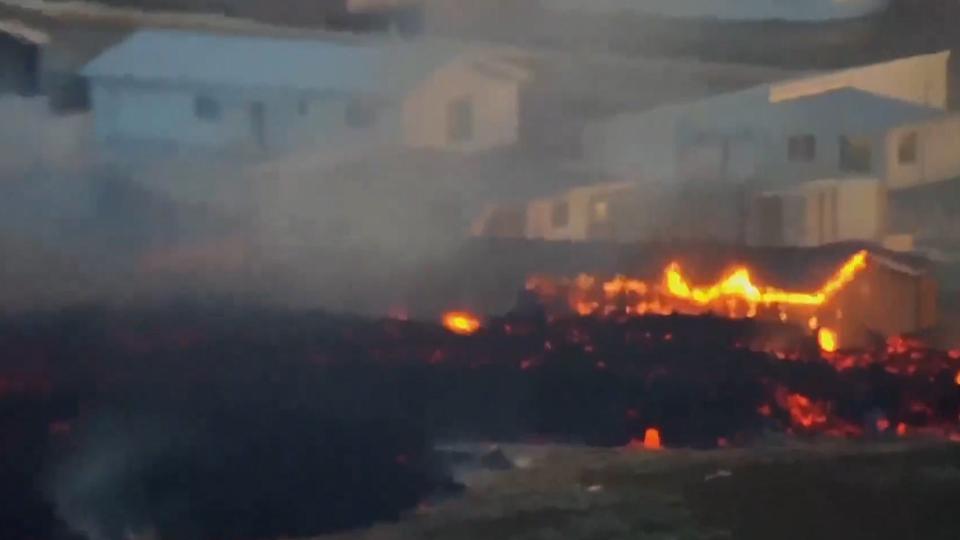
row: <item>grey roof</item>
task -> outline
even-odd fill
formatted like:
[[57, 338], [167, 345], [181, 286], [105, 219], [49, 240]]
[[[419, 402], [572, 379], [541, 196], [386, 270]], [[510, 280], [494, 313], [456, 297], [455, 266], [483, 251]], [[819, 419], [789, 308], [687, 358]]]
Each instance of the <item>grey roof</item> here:
[[143, 81], [181, 82], [240, 87], [275, 87], [299, 90], [329, 90], [349, 92], [372, 90], [404, 89], [421, 80], [439, 67], [452, 60], [465, 49], [449, 43], [408, 42], [388, 40], [356, 42], [226, 35], [170, 30], [145, 30], [137, 32], [104, 52], [84, 67], [83, 74], [88, 77], [124, 78]]
[[829, 117], [834, 122], [843, 124], [864, 131], [880, 131], [899, 126], [922, 122], [942, 116], [947, 113], [943, 110], [852, 88], [844, 88], [772, 104], [773, 107], [798, 113], [809, 111], [819, 118]]

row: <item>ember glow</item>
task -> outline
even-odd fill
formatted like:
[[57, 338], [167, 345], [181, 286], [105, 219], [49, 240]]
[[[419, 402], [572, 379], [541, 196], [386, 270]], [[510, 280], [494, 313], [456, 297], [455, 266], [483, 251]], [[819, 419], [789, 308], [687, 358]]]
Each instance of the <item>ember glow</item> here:
[[821, 350], [828, 353], [836, 352], [838, 339], [837, 333], [833, 330], [822, 326], [817, 333], [817, 338], [818, 344]]
[[798, 427], [809, 429], [825, 424], [828, 418], [825, 404], [815, 402], [803, 395], [796, 393], [785, 393], [778, 396], [778, 402], [789, 411], [792, 422]]
[[479, 318], [470, 313], [461, 311], [445, 313], [442, 320], [445, 328], [454, 333], [462, 335], [469, 335], [475, 333], [481, 326]]

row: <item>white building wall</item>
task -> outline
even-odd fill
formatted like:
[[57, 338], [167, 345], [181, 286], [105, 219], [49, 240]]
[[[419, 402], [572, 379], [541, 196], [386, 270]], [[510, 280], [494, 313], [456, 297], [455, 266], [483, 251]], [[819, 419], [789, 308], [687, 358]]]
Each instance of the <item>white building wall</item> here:
[[[891, 131], [884, 139], [883, 143], [886, 149], [886, 178], [889, 189], [902, 189], [953, 178], [960, 177], [960, 115], [951, 115], [938, 120], [914, 126], [905, 126]], [[917, 134], [917, 160], [913, 163], [901, 163], [899, 159], [899, 146], [903, 137], [912, 133]]]
[[[429, 78], [424, 81], [408, 96], [403, 105], [403, 139], [405, 145], [415, 148], [428, 148], [466, 152], [482, 151], [515, 144], [519, 137], [519, 120], [520, 82], [509, 78], [490, 77], [479, 73], [468, 61], [459, 61], [440, 69]], [[453, 141], [448, 137], [449, 105], [458, 99], [466, 99], [471, 103], [473, 134], [469, 139], [462, 141]]]
[[[845, 136], [865, 137], [871, 139], [872, 159], [869, 175], [880, 176], [886, 175], [887, 157], [886, 134], [860, 125], [850, 118], [834, 116], [830, 111], [784, 103], [772, 105], [753, 105], [745, 103], [743, 107], [716, 107], [707, 112], [687, 115], [678, 127], [677, 150], [679, 179], [684, 180], [727, 180], [733, 182], [753, 180], [766, 184], [788, 184], [813, 178], [835, 177], [851, 174], [840, 167], [840, 137]], [[809, 161], [791, 160], [788, 152], [790, 136], [812, 135], [815, 139], [815, 156]], [[724, 163], [722, 146], [725, 142], [727, 146], [726, 163]], [[749, 160], [755, 160], [755, 165], [750, 167]]]
[[161, 142], [200, 146], [219, 147], [249, 140], [252, 136], [248, 110], [238, 96], [226, 95], [222, 92], [204, 92], [220, 103], [221, 117], [216, 121], [204, 121], [195, 116], [194, 105], [198, 92], [185, 89], [122, 85], [94, 81], [92, 85], [92, 102], [98, 139], [104, 142]]
[[[360, 134], [369, 139], [397, 138], [399, 130], [398, 113], [388, 105], [376, 109], [372, 125], [352, 128], [347, 121], [347, 110], [354, 97], [319, 93], [302, 93], [278, 91], [244, 91], [240, 90], [122, 84], [93, 80], [90, 87], [97, 139], [108, 146], [125, 143], [206, 149], [262, 150], [257, 144], [251, 110], [254, 104], [262, 104], [264, 112], [263, 135], [266, 150], [290, 150], [322, 144], [334, 144], [344, 139], [355, 140]], [[197, 118], [195, 111], [195, 101], [198, 96], [213, 98], [220, 106], [220, 118], [208, 120]]]

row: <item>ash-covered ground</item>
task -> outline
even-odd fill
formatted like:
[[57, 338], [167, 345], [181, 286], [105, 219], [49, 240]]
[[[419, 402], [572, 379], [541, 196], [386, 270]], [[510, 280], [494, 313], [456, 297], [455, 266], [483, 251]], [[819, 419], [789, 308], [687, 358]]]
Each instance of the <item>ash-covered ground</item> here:
[[[288, 538], [312, 536], [402, 520], [395, 533], [417, 538], [536, 537], [577, 534], [586, 539], [651, 534], [697, 538], [732, 530], [735, 538], [758, 538], [794, 520], [790, 534], [850, 528], [853, 509], [881, 508], [890, 525], [875, 530], [930, 531], [915, 537], [934, 538], [951, 524], [948, 517], [928, 523], [927, 508], [948, 508], [957, 479], [951, 473], [960, 454], [952, 446], [960, 405], [960, 387], [955, 380], [960, 355], [906, 341], [858, 355], [862, 362], [832, 364], [803, 331], [756, 321], [683, 316], [548, 319], [531, 312], [490, 319], [468, 336], [453, 333], [438, 323], [336, 316], [324, 313], [219, 304], [142, 309], [90, 308], [0, 318], [0, 441], [3, 508], [0, 527], [7, 538], [115, 540], [138, 534], [179, 540]], [[765, 461], [790, 453], [757, 451], [776, 440], [819, 442], [812, 450], [837, 461], [837, 442], [861, 441], [849, 466], [823, 460]], [[487, 497], [489, 513], [481, 517], [439, 511], [433, 521], [403, 519], [464, 491], [468, 497], [449, 504], [486, 512], [472, 497]], [[490, 441], [528, 445], [479, 458], [480, 473], [449, 442]], [[873, 452], [892, 440], [937, 440], [944, 448], [887, 455]], [[511, 469], [491, 477], [515, 488], [486, 492], [483, 469]], [[769, 504], [765, 517], [756, 522], [742, 516]], [[799, 499], [796, 512], [772, 501]], [[558, 444], [577, 444], [577, 450], [556, 450]], [[796, 518], [816, 511], [810, 522]]]

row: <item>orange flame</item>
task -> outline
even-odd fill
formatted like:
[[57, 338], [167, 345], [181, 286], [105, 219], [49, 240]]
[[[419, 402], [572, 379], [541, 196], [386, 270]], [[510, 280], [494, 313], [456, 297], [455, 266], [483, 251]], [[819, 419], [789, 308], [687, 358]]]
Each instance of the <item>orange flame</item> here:
[[643, 442], [643, 447], [648, 450], [658, 450], [662, 449], [661, 435], [658, 429], [652, 427], [645, 430]]
[[[776, 306], [781, 320], [785, 321], [792, 316], [786, 309], [792, 306], [815, 308], [823, 304], [854, 279], [867, 264], [867, 251], [859, 251], [846, 260], [820, 288], [812, 292], [785, 291], [778, 288], [756, 285], [747, 266], [738, 266], [712, 285], [700, 287], [692, 285], [682, 272], [678, 262], [672, 262], [664, 269], [661, 281], [650, 283], [618, 275], [606, 282], [583, 273], [570, 280], [554, 281], [544, 276], [533, 276], [527, 280], [527, 288], [546, 299], [565, 298], [569, 307], [581, 315], [605, 314], [622, 310], [629, 314], [668, 314], [676, 312], [713, 310], [726, 313], [731, 317], [758, 316], [758, 306]], [[819, 324], [815, 316], [807, 320], [813, 331]]]
[[790, 292], [770, 287], [762, 289], [753, 283], [749, 270], [745, 266], [738, 267], [718, 282], [708, 287], [691, 287], [682, 274], [678, 262], [671, 263], [665, 271], [664, 282], [667, 291], [673, 296], [704, 306], [711, 304], [724, 297], [738, 298], [752, 305], [762, 304], [766, 305], [777, 304], [816, 306], [822, 305], [826, 300], [854, 279], [857, 273], [866, 267], [867, 251], [860, 251], [847, 260], [829, 280], [818, 290], [812, 293]]
[[826, 327], [821, 327], [817, 333], [817, 339], [820, 349], [824, 352], [831, 353], [837, 351], [838, 334], [833, 330]]
[[444, 314], [442, 321], [445, 328], [454, 333], [462, 335], [469, 335], [475, 333], [481, 326], [479, 319], [471, 313], [462, 312], [449, 312]]
[[955, 376], [955, 378], [954, 380], [957, 385], [960, 385], [960, 371], [958, 371]]

